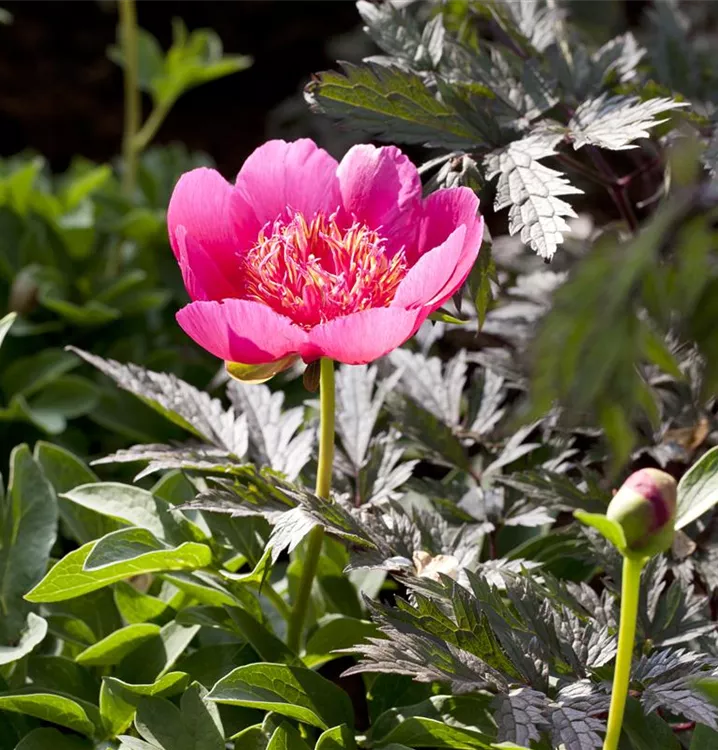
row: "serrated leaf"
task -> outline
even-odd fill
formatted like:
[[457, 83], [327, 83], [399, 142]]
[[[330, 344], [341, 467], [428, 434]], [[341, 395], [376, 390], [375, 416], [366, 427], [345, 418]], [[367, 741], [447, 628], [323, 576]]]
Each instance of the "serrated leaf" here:
[[550, 726], [546, 716], [548, 697], [543, 693], [528, 687], [513, 688], [506, 693], [498, 696], [495, 700], [495, 717], [498, 727], [498, 738], [503, 741], [511, 742], [528, 747], [532, 742], [540, 739], [541, 733]]
[[228, 394], [237, 411], [243, 411], [247, 419], [250, 435], [250, 443], [253, 448], [255, 460], [258, 464], [268, 466], [284, 474], [290, 481], [295, 479], [311, 456], [314, 442], [314, 430], [307, 428], [301, 429], [304, 419], [304, 409], [300, 407], [282, 411], [284, 395], [281, 391], [273, 392], [267, 387], [260, 385], [250, 385], [234, 381], [228, 385]]
[[111, 378], [123, 389], [133, 394], [170, 421], [211, 444], [224, 449], [240, 458], [247, 452], [248, 440], [246, 421], [243, 416], [236, 416], [233, 410], [225, 410], [219, 401], [198, 390], [171, 374], [153, 372], [132, 364], [123, 365], [113, 360], [106, 360], [78, 349], [70, 347], [73, 352]]
[[328, 71], [320, 73], [305, 89], [307, 100], [312, 108], [340, 121], [353, 129], [361, 130], [379, 139], [438, 146], [449, 149], [471, 148], [482, 144], [482, 135], [468, 124], [455, 110], [437, 99], [417, 74], [397, 67], [367, 62], [360, 66], [347, 63], [342, 63], [343, 73]]
[[353, 708], [348, 696], [338, 687], [320, 675], [308, 669], [278, 664], [262, 663], [239, 667], [221, 680], [214, 686], [208, 698], [216, 702], [262, 709], [275, 712], [322, 729], [344, 723], [352, 727], [354, 721]]
[[562, 173], [544, 166], [539, 160], [554, 155], [556, 146], [563, 137], [563, 133], [547, 131], [531, 134], [487, 155], [484, 162], [488, 180], [498, 175], [494, 208], [497, 212], [509, 206], [509, 233], [513, 235], [520, 232], [521, 241], [530, 245], [541, 257], [551, 260], [569, 227], [563, 217], [575, 217], [576, 213], [569, 205], [557, 196], [579, 194], [583, 191], [571, 185]]
[[595, 686], [588, 681], [581, 681], [560, 689], [550, 715], [552, 739], [556, 747], [564, 746], [573, 750], [593, 750], [604, 746], [601, 734], [605, 732], [605, 721], [597, 717], [608, 710], [609, 697], [597, 691]]
[[718, 447], [714, 447], [702, 456], [683, 476], [679, 482], [676, 517], [676, 528], [681, 529], [696, 520], [718, 503]]
[[656, 120], [657, 116], [686, 105], [671, 99], [659, 98], [642, 101], [636, 97], [631, 97], [603, 95], [597, 98], [583, 102], [577, 109], [568, 126], [568, 137], [572, 140], [575, 150], [587, 145], [614, 150], [634, 149], [636, 140], [650, 137], [649, 129], [666, 121], [666, 118]]

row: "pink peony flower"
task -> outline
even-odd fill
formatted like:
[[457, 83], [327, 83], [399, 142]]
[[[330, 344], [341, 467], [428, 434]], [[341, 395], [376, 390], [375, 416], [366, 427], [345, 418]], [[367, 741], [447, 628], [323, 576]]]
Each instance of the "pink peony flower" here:
[[233, 186], [212, 169], [200, 168], [181, 176], [167, 209], [170, 240], [192, 302], [178, 312], [177, 321], [196, 343], [228, 363], [263, 365], [300, 357], [307, 363], [323, 356], [349, 364], [367, 363], [390, 352], [411, 337], [430, 313], [440, 307], [463, 284], [477, 257], [483, 234], [483, 220], [477, 215], [478, 199], [468, 187], [439, 190], [424, 200], [419, 175], [413, 164], [395, 147], [354, 146], [339, 163], [309, 139], [292, 142], [271, 141], [258, 148], [246, 161]]

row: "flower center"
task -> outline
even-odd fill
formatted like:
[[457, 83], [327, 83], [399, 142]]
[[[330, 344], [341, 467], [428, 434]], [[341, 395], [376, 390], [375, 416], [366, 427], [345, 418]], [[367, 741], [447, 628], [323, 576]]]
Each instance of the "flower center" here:
[[344, 230], [338, 226], [334, 217], [318, 216], [309, 223], [302, 214], [298, 213], [289, 221], [280, 220], [262, 230], [255, 245], [242, 257], [243, 298], [262, 302], [307, 328], [343, 315], [375, 307], [387, 307], [393, 299], [399, 284], [408, 270], [403, 250], [390, 256], [385, 253], [384, 240], [377, 232], [357, 223]]

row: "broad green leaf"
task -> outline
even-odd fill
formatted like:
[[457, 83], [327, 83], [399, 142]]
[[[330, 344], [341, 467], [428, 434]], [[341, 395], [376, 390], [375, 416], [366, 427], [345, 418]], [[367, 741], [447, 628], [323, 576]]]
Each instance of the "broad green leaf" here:
[[118, 750], [158, 750], [157, 746], [131, 736], [121, 735], [117, 738], [122, 741]]
[[58, 514], [55, 493], [25, 444], [14, 448], [10, 457], [10, 473], [8, 490], [4, 500], [0, 493], [0, 642], [8, 643], [20, 637], [21, 630], [25, 627], [28, 608], [23, 601], [24, 594], [35, 585], [46, 572], [50, 551], [56, 539]]
[[99, 702], [101, 717], [110, 734], [116, 736], [127, 729], [131, 723], [139, 702], [145, 697], [168, 698], [183, 692], [189, 681], [189, 676], [181, 672], [169, 672], [151, 684], [131, 684], [110, 676], [104, 677], [101, 686]]
[[46, 691], [65, 695], [96, 706], [98, 700], [100, 685], [99, 679], [88, 669], [64, 656], [49, 654], [34, 653], [28, 658], [26, 666], [27, 679], [36, 692]]
[[92, 645], [76, 656], [76, 662], [90, 666], [110, 666], [118, 663], [128, 654], [147, 640], [160, 633], [159, 625], [146, 624], [132, 624], [118, 630], [96, 643]]
[[0, 383], [5, 393], [10, 394], [20, 393], [27, 396], [39, 391], [70, 370], [78, 366], [79, 362], [77, 358], [71, 354], [60, 349], [46, 349], [32, 356], [14, 360], [10, 366], [6, 367], [0, 378]]
[[302, 738], [298, 730], [288, 723], [284, 722], [275, 729], [267, 745], [267, 750], [310, 750], [309, 746]]
[[10, 664], [20, 659], [33, 651], [36, 646], [43, 641], [47, 633], [48, 628], [48, 624], [46, 620], [32, 612], [28, 612], [25, 627], [20, 634], [19, 639], [14, 646], [7, 646], [0, 644], [0, 665]]
[[465, 750], [490, 748], [494, 740], [495, 726], [490, 712], [491, 696], [485, 695], [465, 696], [434, 696], [416, 705], [388, 710], [375, 721], [371, 730], [372, 745], [379, 747], [394, 743], [411, 747], [458, 748]]
[[137, 649], [127, 655], [115, 670], [115, 676], [126, 681], [136, 683], [151, 683], [170, 671], [199, 631], [199, 626], [184, 627], [173, 620], [162, 627], [159, 634], [146, 641]]
[[140, 735], [146, 740], [166, 750], [224, 750], [225, 746], [223, 726], [219, 714], [218, 707], [205, 699], [206, 691], [195, 683], [187, 689], [181, 699], [179, 709], [173, 704], [162, 698], [150, 697], [142, 699], [139, 704], [135, 718], [135, 725]]
[[65, 614], [52, 614], [47, 617], [49, 632], [57, 637], [71, 644], [78, 646], [82, 649], [95, 642], [97, 639], [91, 627], [81, 619]]
[[[112, 583], [138, 575], [166, 570], [197, 569], [211, 563], [211, 551], [206, 545], [188, 542], [171, 549], [162, 549], [159, 542], [148, 532], [142, 529], [131, 528], [111, 533], [97, 542], [91, 542], [68, 554], [52, 568], [42, 581], [25, 596], [27, 600], [33, 602], [55, 602], [73, 598], [104, 587]], [[96, 569], [88, 570], [84, 567], [89, 560], [95, 561]], [[93, 552], [99, 548], [99, 553], [92, 557]]]
[[39, 692], [31, 687], [22, 690], [0, 692], [0, 710], [20, 713], [35, 717], [39, 719], [71, 729], [87, 736], [93, 736], [101, 725], [99, 711], [93, 705], [64, 696], [47, 692]]
[[239, 667], [217, 683], [209, 694], [209, 700], [271, 711], [323, 729], [343, 723], [353, 727], [354, 721], [353, 709], [349, 696], [333, 683], [309, 669], [280, 664], [262, 663]]
[[[626, 704], [625, 714], [623, 724], [623, 735], [630, 739], [632, 750], [681, 750], [681, 744], [666, 721], [654, 713], [646, 714], [640, 702], [634, 698], [629, 697]], [[699, 750], [710, 750], [707, 746]]]
[[172, 615], [173, 610], [167, 601], [140, 591], [129, 583], [121, 581], [114, 585], [113, 592], [115, 603], [123, 619], [130, 624], [149, 622], [156, 622], [163, 625]]
[[684, 474], [679, 483], [678, 488], [676, 523], [676, 528], [681, 529], [696, 520], [718, 503], [718, 445], [707, 452]]
[[324, 618], [307, 640], [306, 647], [306, 656], [302, 659], [307, 666], [314, 668], [331, 660], [343, 656], [343, 654], [332, 654], [331, 652], [340, 649], [350, 649], [360, 643], [366, 638], [378, 636], [378, 630], [374, 623], [350, 617], [331, 615]]
[[227, 610], [244, 638], [254, 649], [262, 659], [282, 662], [289, 665], [301, 666], [301, 661], [287, 646], [251, 614], [245, 610], [236, 607], [232, 607]]
[[605, 515], [596, 513], [590, 513], [577, 509], [574, 513], [574, 517], [582, 523], [595, 529], [610, 542], [620, 551], [624, 551], [626, 547], [625, 535], [621, 526], [616, 522], [606, 517]]
[[341, 725], [327, 730], [320, 735], [315, 746], [315, 750], [356, 750], [357, 745], [355, 739], [354, 734], [347, 725]]
[[13, 312], [8, 314], [1, 319], [0, 320], [0, 346], [2, 346], [3, 341], [14, 322], [17, 316], [17, 314]]
[[261, 724], [255, 724], [240, 731], [230, 738], [235, 741], [235, 747], [244, 750], [266, 750], [267, 743], [268, 741]]
[[148, 530], [159, 539], [178, 543], [182, 541], [190, 540], [190, 536], [182, 533], [189, 522], [166, 501], [155, 497], [149, 492], [136, 486], [113, 482], [100, 482], [77, 486], [61, 495], [63, 499], [119, 522]]
[[700, 724], [695, 727], [691, 743], [689, 750], [718, 750], [718, 732], [715, 730], [703, 724]]
[[[80, 485], [97, 482], [98, 478], [79, 458], [65, 448], [43, 441], [35, 443], [34, 456], [58, 495]], [[119, 525], [58, 496], [58, 505], [61, 518], [76, 541], [81, 544], [101, 537], [108, 533], [117, 529]]]
[[220, 643], [200, 647], [186, 655], [177, 662], [176, 669], [189, 674], [191, 678], [209, 689], [230, 672], [238, 666], [258, 662], [259, 658], [253, 648], [247, 644], [241, 643]]
[[169, 582], [175, 587], [203, 604], [220, 607], [225, 606], [236, 606], [239, 600], [230, 593], [214, 575], [202, 572], [192, 574], [176, 573], [163, 575], [163, 579]]
[[92, 750], [92, 744], [81, 738], [76, 735], [71, 735], [64, 733], [52, 728], [39, 728], [33, 730], [22, 739], [14, 750]]

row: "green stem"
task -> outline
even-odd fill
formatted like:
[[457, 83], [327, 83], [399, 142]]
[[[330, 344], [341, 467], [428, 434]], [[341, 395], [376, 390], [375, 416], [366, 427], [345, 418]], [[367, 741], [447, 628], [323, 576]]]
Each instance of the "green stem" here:
[[[334, 364], [331, 359], [322, 358], [320, 365], [320, 419], [319, 452], [316, 486], [316, 496], [328, 499], [330, 492], [334, 450], [335, 404]], [[315, 526], [308, 535], [301, 576], [295, 601], [288, 625], [287, 644], [294, 652], [299, 650], [313, 583], [316, 573], [322, 548], [324, 534], [323, 527]]]
[[160, 102], [155, 106], [149, 116], [140, 129], [135, 135], [133, 139], [133, 148], [136, 155], [138, 155], [144, 151], [157, 133], [172, 106], [172, 101]]
[[617, 750], [622, 727], [626, 701], [628, 694], [635, 636], [639, 600], [641, 571], [645, 563], [645, 558], [624, 557], [623, 566], [620, 621], [617, 656], [614, 675], [611, 701], [606, 735], [603, 750]]
[[138, 33], [135, 0], [119, 0], [119, 9], [121, 32], [121, 42], [124, 60], [124, 128], [122, 145], [124, 168], [122, 185], [125, 195], [130, 196], [134, 190], [137, 172], [137, 161], [138, 153], [133, 142], [140, 128], [141, 120], [141, 93], [139, 88], [138, 67]]
[[283, 619], [288, 620], [290, 616], [290, 610], [286, 603], [269, 581], [265, 581], [261, 586], [260, 591], [273, 605]]

